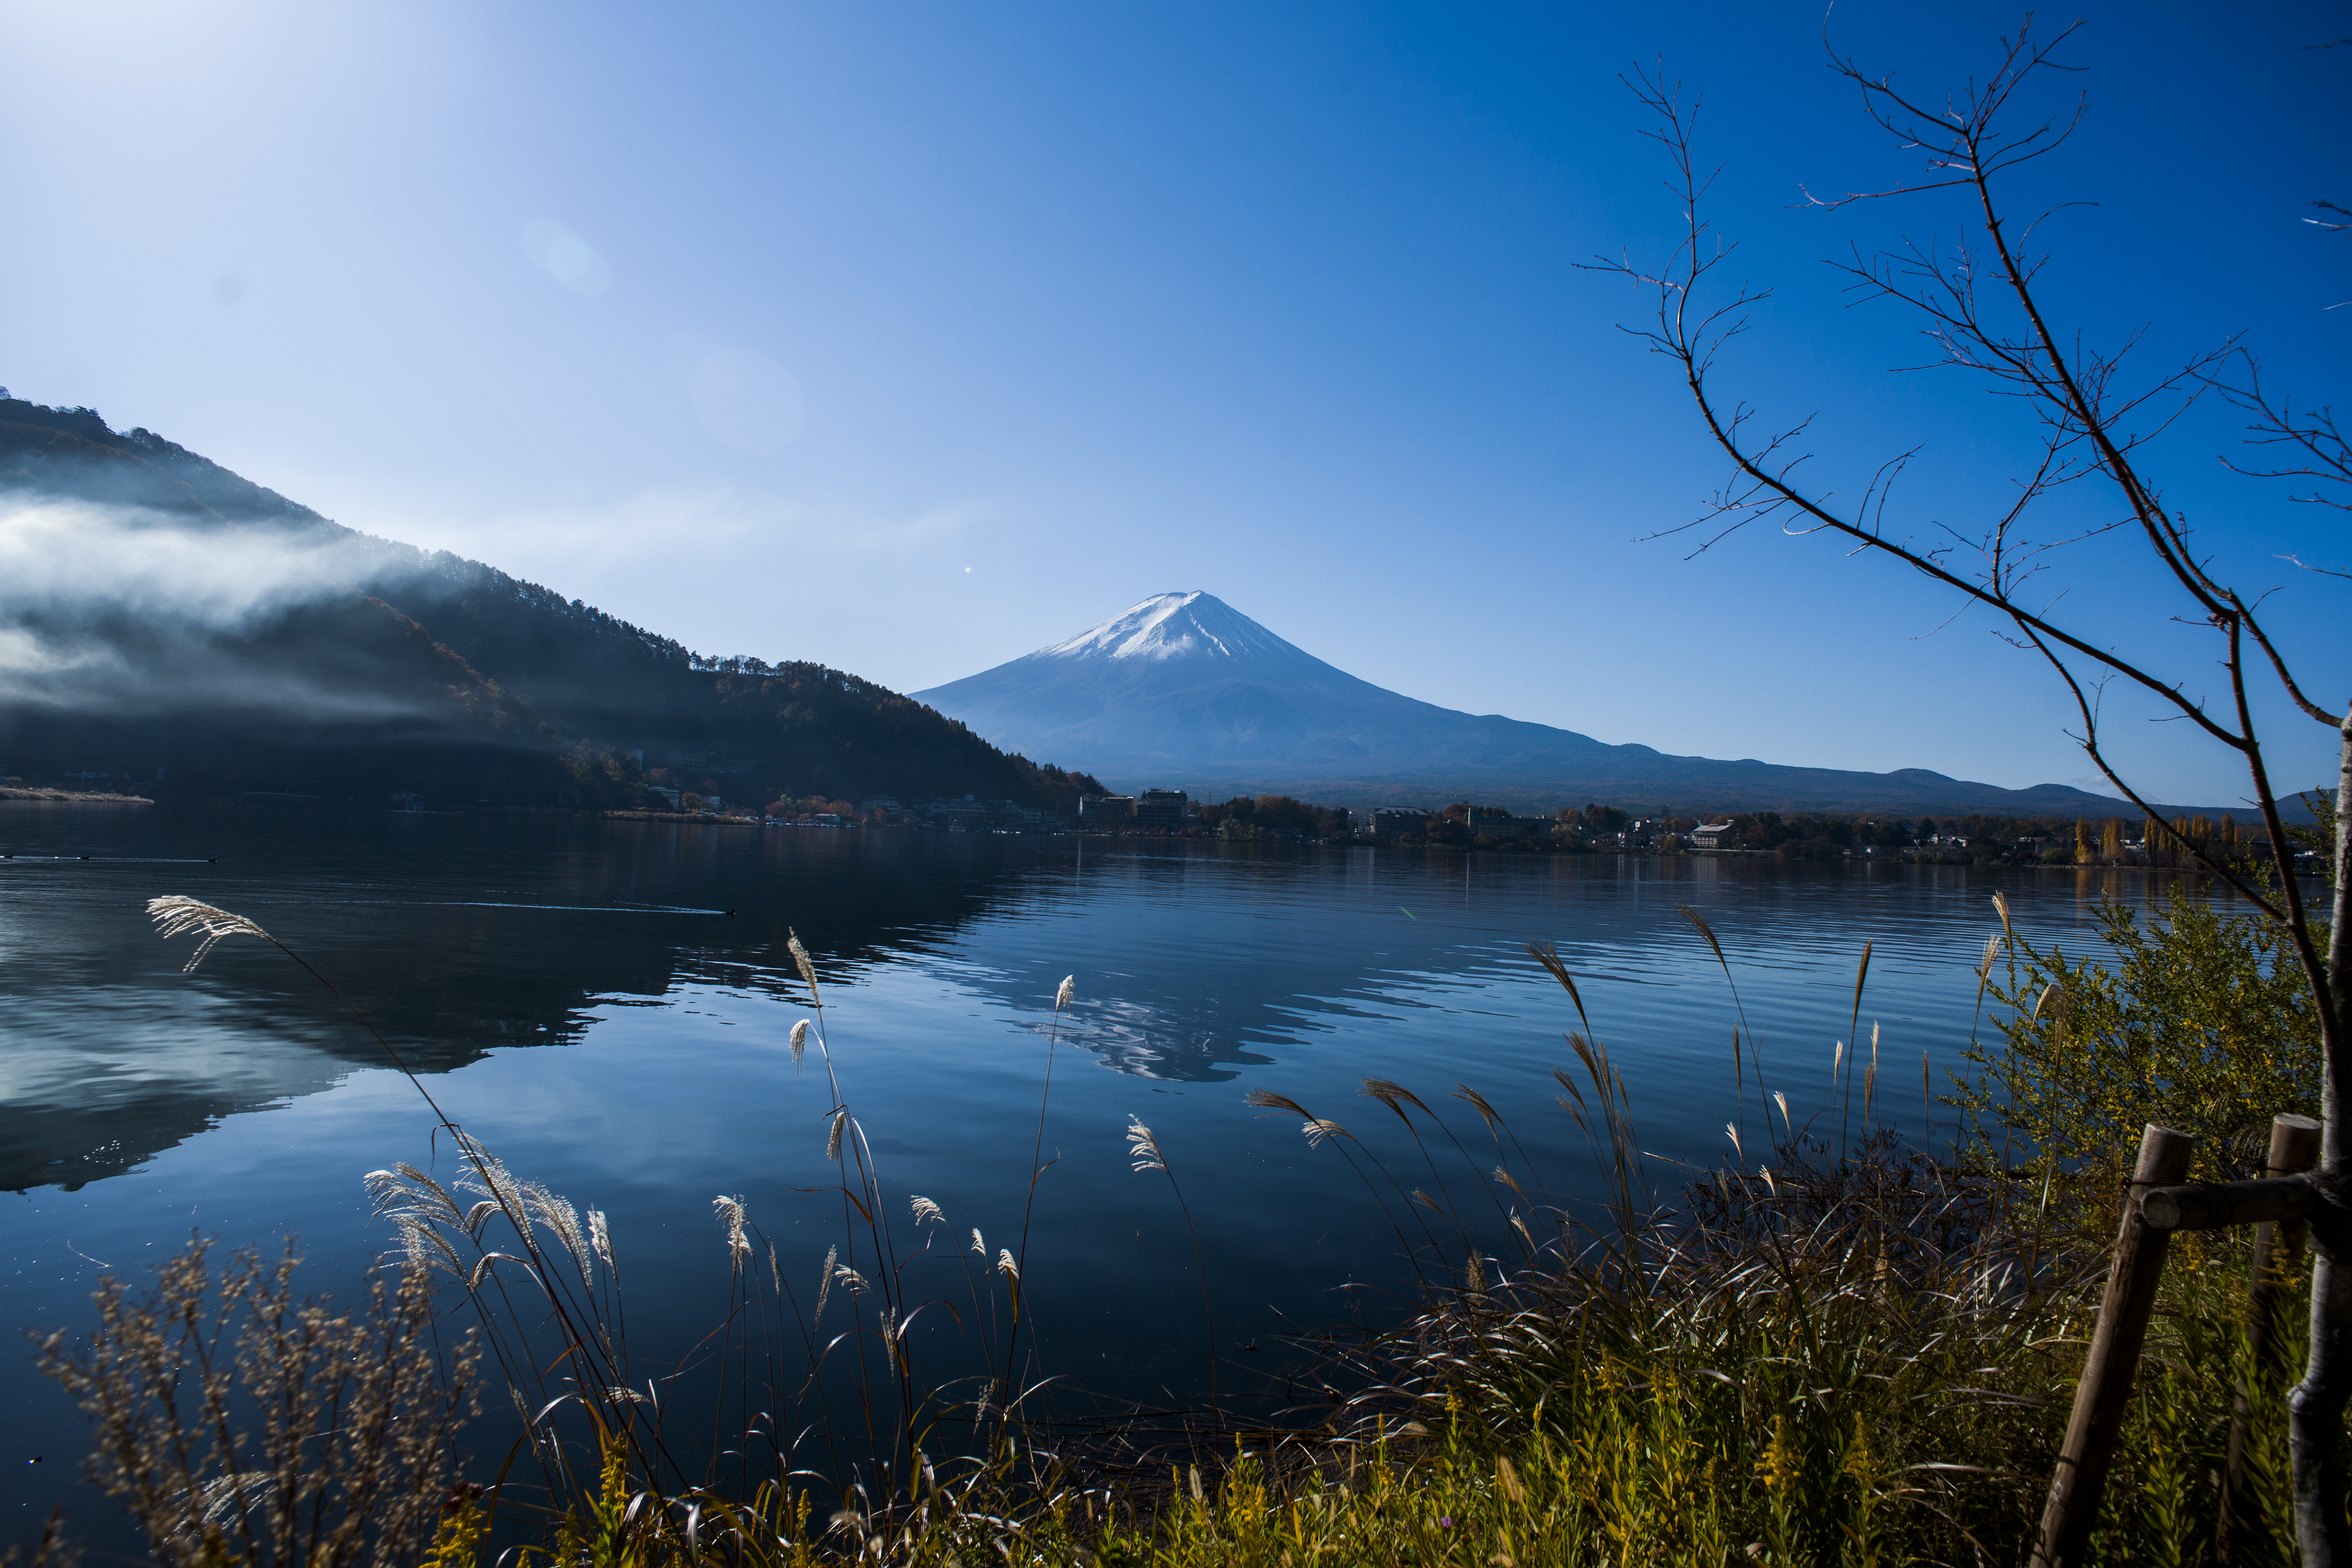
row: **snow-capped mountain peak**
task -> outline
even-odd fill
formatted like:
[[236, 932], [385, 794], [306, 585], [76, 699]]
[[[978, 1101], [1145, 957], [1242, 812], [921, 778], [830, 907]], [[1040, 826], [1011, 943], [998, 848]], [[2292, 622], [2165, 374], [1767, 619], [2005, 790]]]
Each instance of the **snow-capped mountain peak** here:
[[1427, 804], [1472, 798], [1540, 809], [1595, 800], [1649, 809], [1748, 809], [1768, 801], [1783, 809], [1986, 811], [2021, 816], [2111, 804], [2059, 785], [2016, 792], [1924, 773], [1870, 773], [1664, 754], [1643, 745], [1609, 745], [1577, 731], [1437, 706], [1372, 684], [1312, 656], [1205, 592], [1158, 594], [1079, 635], [951, 683], [911, 694], [998, 746], [1081, 766], [1118, 788], [1178, 786], [1195, 791], [1286, 794], [1320, 802]]
[[1037, 651], [1031, 658], [1040, 659], [1104, 658], [1149, 660], [1235, 659], [1297, 657], [1301, 651], [1204, 591], [1159, 594], [1081, 634]]

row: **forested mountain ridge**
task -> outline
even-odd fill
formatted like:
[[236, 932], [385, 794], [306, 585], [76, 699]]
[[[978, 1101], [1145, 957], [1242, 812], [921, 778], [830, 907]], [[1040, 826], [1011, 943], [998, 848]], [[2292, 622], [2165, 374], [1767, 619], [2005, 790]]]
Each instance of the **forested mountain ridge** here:
[[[151, 541], [316, 564], [315, 581], [239, 615], [109, 599], [102, 568], [78, 571], [72, 591], [0, 584], [0, 635], [16, 634], [45, 651], [29, 670], [0, 676], [0, 759], [20, 774], [92, 770], [160, 778], [166, 794], [265, 790], [378, 798], [393, 791], [521, 804], [635, 805], [641, 795], [637, 752], [691, 790], [712, 784], [731, 797], [975, 795], [1068, 812], [1094, 781], [998, 751], [962, 725], [891, 690], [814, 663], [703, 658], [677, 642], [483, 563], [361, 534], [144, 429], [114, 432], [93, 409], [52, 409], [0, 395], [0, 510], [65, 503], [39, 525], [54, 553], [152, 559]], [[122, 678], [93, 685], [100, 668]]]
[[96, 411], [85, 407], [52, 408], [9, 396], [0, 387], [0, 489], [71, 497], [98, 503], [132, 506], [161, 512], [212, 516], [220, 520], [331, 525], [319, 514], [140, 426], [126, 432], [113, 432]]

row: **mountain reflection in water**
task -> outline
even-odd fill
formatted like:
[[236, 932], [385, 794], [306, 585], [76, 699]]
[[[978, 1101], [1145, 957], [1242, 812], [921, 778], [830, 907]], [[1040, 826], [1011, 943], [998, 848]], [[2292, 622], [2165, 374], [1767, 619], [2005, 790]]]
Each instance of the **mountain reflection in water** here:
[[845, 978], [879, 961], [925, 949], [1036, 879], [1035, 866], [995, 839], [955, 835], [942, 847], [865, 835], [400, 815], [349, 816], [255, 810], [169, 816], [147, 809], [27, 806], [1, 811], [0, 934], [9, 1047], [0, 1064], [0, 1188], [80, 1184], [125, 1172], [230, 1114], [331, 1089], [353, 1068], [385, 1066], [381, 1051], [319, 985], [258, 942], [229, 941], [192, 977], [180, 973], [191, 945], [159, 942], [140, 910], [157, 893], [186, 893], [252, 918], [331, 978], [421, 1073], [452, 1072], [495, 1047], [576, 1042], [599, 1005], [662, 998], [684, 982], [800, 991], [783, 948], [791, 927]]
[[[381, 1051], [316, 984], [260, 943], [228, 942], [192, 977], [180, 973], [189, 947], [159, 942], [139, 911], [152, 895], [184, 892], [254, 919], [331, 977], [420, 1073], [452, 1072], [498, 1047], [576, 1042], [597, 1009], [703, 984], [803, 997], [784, 944], [795, 929], [829, 974], [852, 984], [871, 965], [942, 951], [970, 921], [1085, 891], [1097, 907], [1085, 1048], [1118, 1070], [1158, 1079], [1214, 1083], [1272, 1058], [1251, 1046], [1285, 1040], [1362, 983], [1372, 954], [1341, 944], [1306, 954], [1241, 945], [1201, 974], [1197, 957], [1150, 927], [1202, 877], [1255, 860], [1278, 883], [1298, 859], [1277, 851], [1158, 857], [1083, 841], [405, 815], [311, 814], [267, 808], [173, 815], [137, 809], [26, 805], [0, 811], [0, 958], [9, 968], [8, 1053], [0, 1065], [0, 1188], [79, 1184], [128, 1171], [227, 1116], [331, 1089], [353, 1068], [385, 1066]], [[964, 977], [979, 991], [1021, 1005], [1034, 1001], [1039, 975], [982, 969]]]
[[[0, 938], [10, 1048], [0, 1063], [0, 1188], [79, 1184], [128, 1171], [232, 1114], [331, 1089], [353, 1069], [384, 1066], [380, 1050], [315, 984], [260, 943], [230, 941], [185, 977], [186, 945], [157, 942], [139, 910], [152, 894], [188, 893], [255, 919], [331, 977], [420, 1072], [450, 1073], [499, 1047], [576, 1043], [599, 1011], [703, 984], [805, 1002], [784, 943], [796, 930], [833, 982], [850, 987], [878, 964], [946, 959], [968, 992], [1031, 1013], [1066, 969], [1082, 967], [1082, 1018], [1071, 1043], [1118, 1071], [1163, 1082], [1217, 1083], [1275, 1060], [1281, 1047], [1358, 1019], [1424, 1005], [1399, 988], [1475, 989], [1497, 971], [1528, 972], [1523, 942], [1559, 940], [1587, 973], [1632, 984], [1706, 984], [1658, 926], [1680, 899], [1711, 908], [1738, 958], [1843, 973], [1864, 939], [1879, 943], [1876, 1010], [1902, 998], [1906, 942], [1954, 917], [1980, 927], [1991, 883], [1892, 867], [1826, 874], [1778, 868], [1778, 896], [1756, 896], [1773, 866], [1318, 850], [506, 818], [242, 810], [194, 813], [15, 805], [1, 811]], [[1079, 942], [1048, 955], [996, 941], [980, 956], [959, 951], [960, 933], [984, 919], [1010, 931], [1069, 910], [1084, 908]], [[2078, 926], [2088, 883], [2028, 873], [2030, 888], [2061, 894], [2062, 909], [2027, 905]], [[1727, 914], [1710, 896], [1729, 888], [1754, 907]]]

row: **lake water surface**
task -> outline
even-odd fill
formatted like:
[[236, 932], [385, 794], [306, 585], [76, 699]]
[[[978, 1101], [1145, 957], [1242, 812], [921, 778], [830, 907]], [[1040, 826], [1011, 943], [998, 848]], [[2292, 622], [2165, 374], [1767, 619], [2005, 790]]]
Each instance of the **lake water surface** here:
[[[1555, 1100], [1576, 1011], [1525, 944], [1555, 942], [1624, 1079], [1660, 1193], [1731, 1153], [1733, 996], [1677, 904], [1699, 909], [1722, 942], [1772, 1089], [1785, 1089], [1800, 1121], [1831, 1104], [1833, 1043], [1846, 1037], [1863, 944], [1874, 944], [1859, 1034], [1879, 1027], [1878, 1115], [1915, 1140], [1926, 1130], [1923, 1052], [1939, 1086], [1970, 1035], [1977, 961], [2003, 889], [2025, 934], [2084, 946], [2099, 890], [2141, 896], [2136, 873], [1494, 854], [250, 810], [205, 812], [0, 805], [0, 1323], [75, 1325], [102, 1269], [134, 1275], [197, 1232], [263, 1246], [299, 1232], [311, 1287], [344, 1293], [391, 1239], [370, 1217], [362, 1174], [401, 1159], [449, 1173], [417, 1092], [313, 981], [259, 942], [227, 941], [192, 975], [142, 915], [148, 897], [185, 892], [253, 918], [338, 982], [422, 1071], [445, 1109], [520, 1172], [610, 1215], [638, 1342], [699, 1333], [724, 1295], [728, 1262], [710, 1198], [735, 1193], [811, 1289], [840, 1212], [817, 1196], [831, 1096], [821, 1071], [794, 1071], [785, 1037], [810, 1007], [784, 944], [795, 929], [816, 958], [836, 1064], [896, 1203], [922, 1193], [993, 1247], [1017, 1232], [1050, 1049], [1054, 1073], [1027, 1274], [1045, 1370], [1109, 1400], [1193, 1400], [1206, 1368], [1194, 1259], [1165, 1181], [1130, 1171], [1123, 1129], [1140, 1115], [1173, 1160], [1200, 1231], [1230, 1385], [1280, 1373], [1282, 1334], [1391, 1308], [1406, 1274], [1394, 1235], [1347, 1163], [1302, 1139], [1297, 1118], [1244, 1108], [1249, 1088], [1289, 1095], [1419, 1182], [1419, 1154], [1359, 1079], [1392, 1078], [1442, 1110], [1474, 1156], [1494, 1148], [1456, 1083], [1491, 1100], [1559, 1201], [1599, 1197], [1583, 1138]], [[76, 1492], [81, 1419], [18, 1352], [0, 1350], [4, 1540], [23, 1538], [65, 1497], [89, 1533], [102, 1505]], [[1055, 1035], [1053, 994], [1066, 974], [1076, 994]]]

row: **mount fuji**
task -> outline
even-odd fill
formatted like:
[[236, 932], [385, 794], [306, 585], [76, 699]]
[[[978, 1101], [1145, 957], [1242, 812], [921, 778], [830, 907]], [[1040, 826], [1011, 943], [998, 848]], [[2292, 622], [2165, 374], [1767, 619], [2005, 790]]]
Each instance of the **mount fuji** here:
[[1328, 804], [1435, 804], [1469, 795], [1481, 802], [1538, 810], [1594, 800], [1643, 810], [1758, 809], [2112, 816], [2120, 802], [2055, 784], [2015, 791], [1917, 769], [1875, 773], [1671, 755], [1640, 744], [1615, 745], [1551, 726], [1451, 710], [1382, 689], [1315, 658], [1209, 594], [1159, 594], [1081, 634], [981, 673], [912, 695], [1005, 750], [1058, 757], [1126, 788], [1180, 787], [1203, 794], [1280, 792]]

